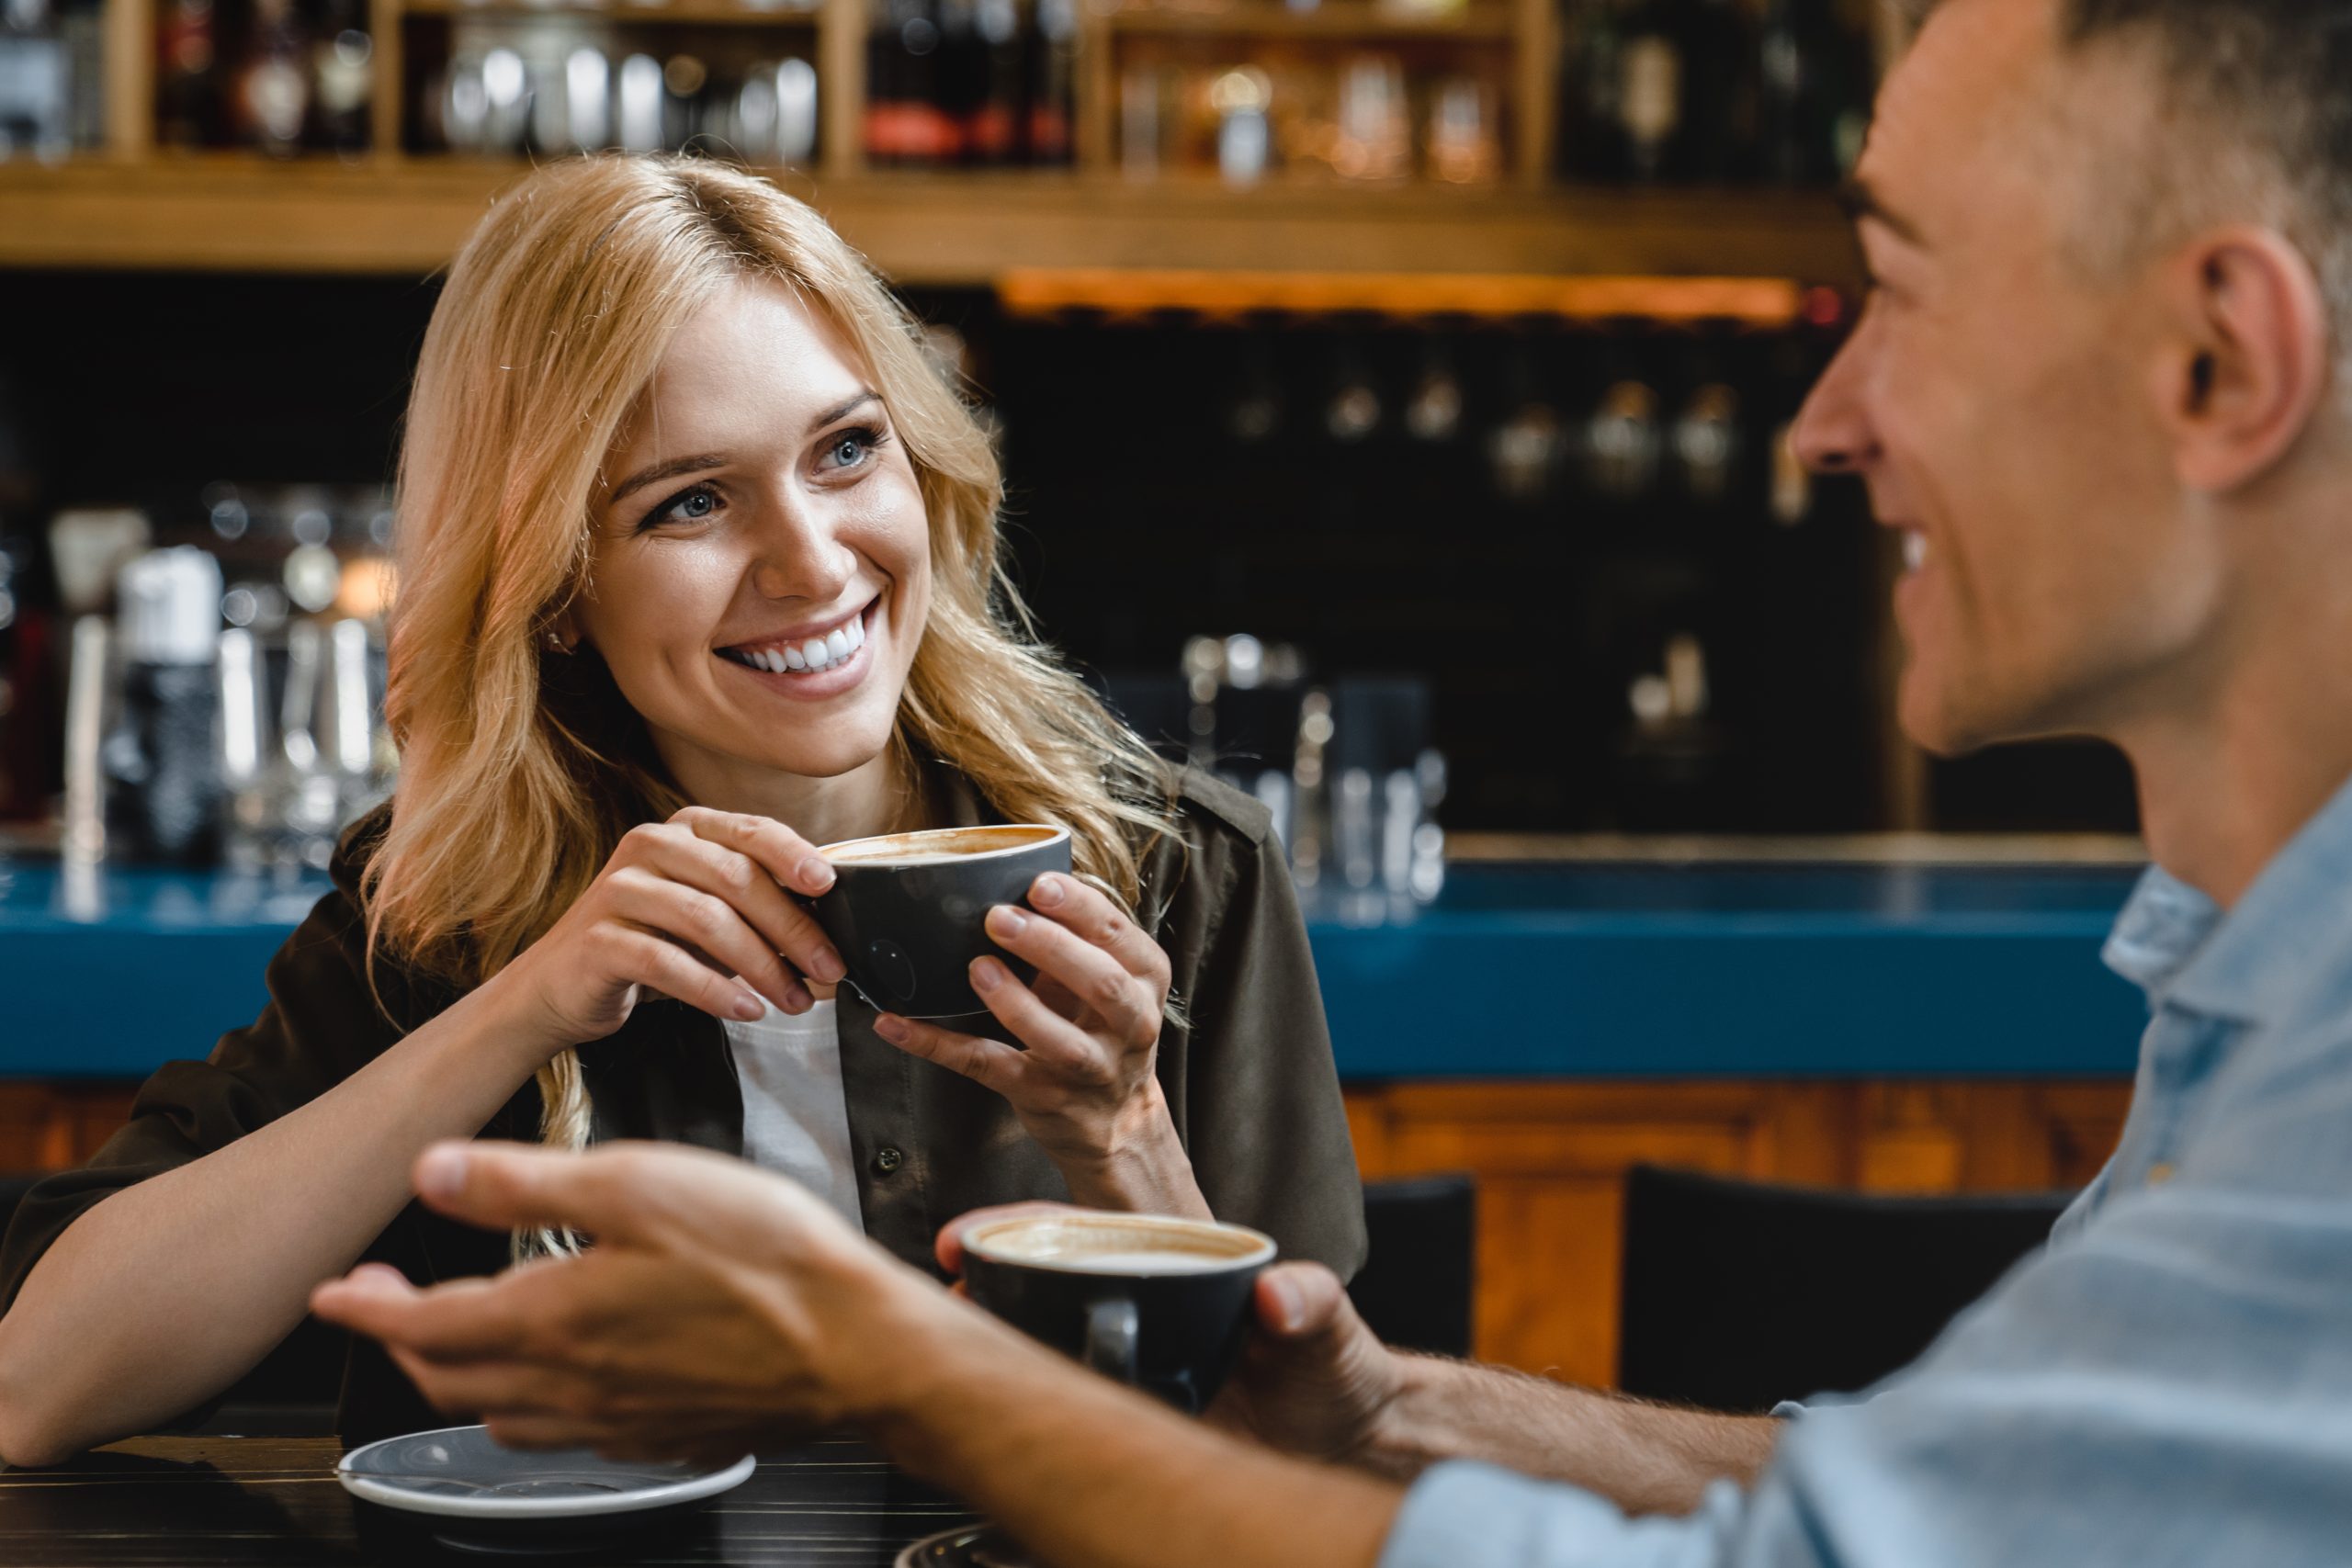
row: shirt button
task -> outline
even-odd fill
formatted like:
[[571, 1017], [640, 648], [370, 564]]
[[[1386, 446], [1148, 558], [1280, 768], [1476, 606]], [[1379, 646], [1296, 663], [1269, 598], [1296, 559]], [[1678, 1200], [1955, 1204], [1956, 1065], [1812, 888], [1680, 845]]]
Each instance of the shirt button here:
[[2170, 1162], [2156, 1162], [2150, 1167], [2145, 1178], [2146, 1184], [2152, 1186], [2162, 1185], [2172, 1178], [2175, 1172], [2175, 1167]]
[[896, 1146], [884, 1146], [877, 1151], [875, 1156], [875, 1165], [879, 1173], [887, 1176], [899, 1168], [904, 1160], [903, 1153]]

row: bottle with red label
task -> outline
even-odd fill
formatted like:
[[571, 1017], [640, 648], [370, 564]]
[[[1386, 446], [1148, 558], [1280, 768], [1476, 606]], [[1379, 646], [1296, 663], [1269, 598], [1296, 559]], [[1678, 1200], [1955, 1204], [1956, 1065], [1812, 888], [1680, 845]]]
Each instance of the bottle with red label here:
[[1036, 0], [1029, 31], [1029, 56], [1026, 78], [1028, 114], [1027, 158], [1033, 165], [1059, 166], [1074, 162], [1074, 96], [1078, 22], [1075, 0]]

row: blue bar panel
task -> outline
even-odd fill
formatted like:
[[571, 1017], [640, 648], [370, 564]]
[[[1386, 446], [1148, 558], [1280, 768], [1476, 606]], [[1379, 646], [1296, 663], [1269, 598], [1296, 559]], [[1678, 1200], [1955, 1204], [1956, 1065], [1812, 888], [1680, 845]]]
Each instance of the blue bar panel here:
[[[1342, 1077], [1352, 1078], [1660, 1077], [2120, 1076], [2131, 1072], [2144, 1013], [2138, 993], [2100, 966], [2097, 950], [2132, 879], [2128, 871], [2038, 867], [1784, 866], [1478, 866], [1457, 868], [1442, 897], [1430, 908], [1369, 895], [1310, 895], [1306, 910]], [[67, 874], [50, 862], [0, 862], [0, 1077], [140, 1077], [168, 1058], [204, 1055], [220, 1033], [251, 1020], [266, 1001], [266, 963], [322, 890], [320, 884], [143, 870]]]

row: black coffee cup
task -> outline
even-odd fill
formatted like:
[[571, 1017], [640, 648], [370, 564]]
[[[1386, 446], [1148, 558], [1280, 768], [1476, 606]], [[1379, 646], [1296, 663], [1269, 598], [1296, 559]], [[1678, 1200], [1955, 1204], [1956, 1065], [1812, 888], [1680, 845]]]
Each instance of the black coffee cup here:
[[1002, 952], [985, 933], [985, 913], [996, 904], [1023, 904], [1035, 877], [1047, 871], [1068, 873], [1071, 866], [1069, 830], [1051, 825], [1008, 825], [926, 830], [842, 841], [820, 848], [836, 874], [833, 886], [810, 903], [816, 917], [842, 955], [853, 986], [876, 1010], [916, 1019], [952, 1020], [986, 1012], [969, 983], [969, 964], [982, 955], [995, 956], [1026, 983], [1035, 971]]
[[1254, 1280], [1277, 1254], [1272, 1239], [1242, 1226], [1156, 1215], [1067, 1211], [1010, 1217], [976, 1227], [963, 1237], [963, 1273], [972, 1298], [994, 1314], [1103, 1373], [1194, 1415], [1205, 1407], [1230, 1372], [1248, 1340]]

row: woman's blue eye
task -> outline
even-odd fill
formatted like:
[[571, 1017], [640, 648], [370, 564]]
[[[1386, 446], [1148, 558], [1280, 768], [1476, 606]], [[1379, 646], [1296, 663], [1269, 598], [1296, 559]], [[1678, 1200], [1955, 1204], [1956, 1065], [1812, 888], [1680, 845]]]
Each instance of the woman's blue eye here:
[[712, 514], [718, 504], [718, 494], [707, 486], [696, 486], [677, 495], [659, 506], [646, 517], [644, 526], [673, 522], [703, 520]]
[[833, 438], [825, 452], [829, 466], [840, 468], [856, 468], [865, 462], [880, 444], [880, 438], [876, 431], [861, 428], [843, 432]]

